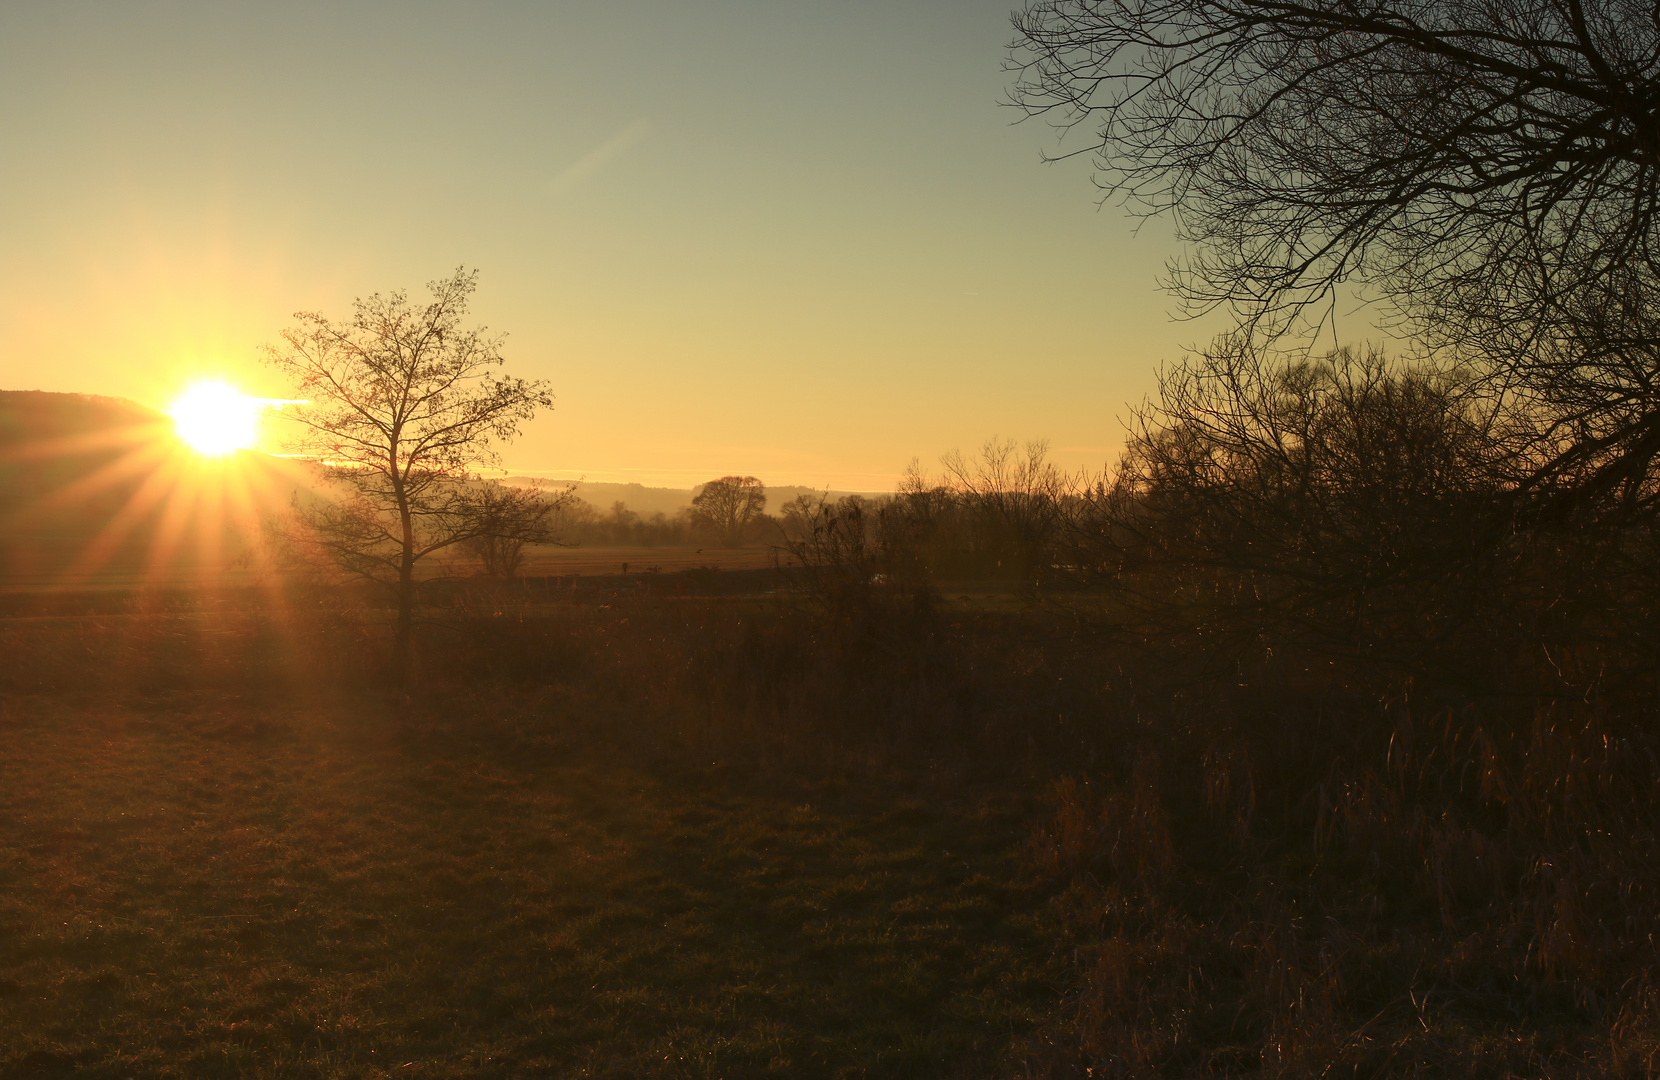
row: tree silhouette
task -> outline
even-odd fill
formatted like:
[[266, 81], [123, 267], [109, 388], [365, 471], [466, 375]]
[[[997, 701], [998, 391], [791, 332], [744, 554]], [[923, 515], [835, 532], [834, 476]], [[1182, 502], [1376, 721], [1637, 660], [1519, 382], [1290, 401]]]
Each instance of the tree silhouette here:
[[1191, 310], [1231, 307], [1250, 337], [1322, 325], [1345, 284], [1375, 298], [1426, 348], [1485, 376], [1465, 391], [1502, 397], [1513, 415], [1529, 417], [1537, 435], [1512, 465], [1519, 485], [1570, 501], [1653, 507], [1660, 433], [1660, 248], [1655, 229], [1660, 216], [1660, 9], [1623, 0], [1400, 0], [1358, 5], [1345, 0], [1031, 0], [1015, 18], [1016, 101], [1030, 111], [1094, 131], [1073, 154], [1094, 153], [1103, 186], [1142, 213], [1171, 213], [1193, 256], [1173, 269], [1170, 283]]
[[751, 476], [727, 476], [705, 483], [691, 502], [694, 519], [715, 531], [724, 545], [733, 546], [741, 543], [747, 526], [762, 514], [766, 505], [765, 489], [761, 481]]
[[295, 314], [299, 323], [266, 350], [266, 361], [291, 381], [295, 397], [308, 399], [292, 413], [304, 432], [290, 447], [308, 454], [345, 497], [296, 506], [300, 536], [345, 569], [391, 588], [397, 604], [394, 664], [401, 678], [407, 673], [419, 561], [433, 553], [484, 536], [515, 543], [547, 540], [553, 503], [532, 489], [513, 489], [477, 480], [476, 469], [499, 462], [491, 442], [512, 439], [519, 424], [553, 403], [545, 383], [497, 375], [502, 337], [461, 326], [478, 275], [460, 268], [450, 278], [429, 283], [431, 302], [415, 306], [402, 291], [355, 300], [353, 317], [340, 324], [312, 311]]

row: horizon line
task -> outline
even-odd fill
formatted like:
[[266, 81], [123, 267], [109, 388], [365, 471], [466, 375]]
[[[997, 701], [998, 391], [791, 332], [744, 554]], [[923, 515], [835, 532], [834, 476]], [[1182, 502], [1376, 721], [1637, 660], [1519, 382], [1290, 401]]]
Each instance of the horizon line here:
[[[614, 469], [539, 468], [508, 465], [490, 469], [488, 473], [570, 483], [620, 483], [680, 490], [695, 488], [722, 475], [736, 475], [731, 471], [711, 475], [710, 470]], [[796, 479], [770, 479], [759, 477], [768, 487], [795, 487], [856, 493], [887, 493], [895, 490], [901, 477], [899, 473], [848, 472], [822, 474], [820, 483]]]

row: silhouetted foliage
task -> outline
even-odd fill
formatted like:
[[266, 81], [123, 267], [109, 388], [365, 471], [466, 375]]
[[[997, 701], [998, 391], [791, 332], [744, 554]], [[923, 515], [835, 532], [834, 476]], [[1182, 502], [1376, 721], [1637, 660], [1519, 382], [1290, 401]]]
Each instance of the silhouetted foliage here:
[[692, 500], [691, 514], [694, 521], [708, 529], [726, 546], [737, 546], [743, 542], [761, 517], [766, 505], [765, 487], [760, 480], [751, 476], [725, 476], [702, 485]]
[[1067, 504], [1068, 545], [1055, 556], [1074, 579], [1111, 597], [1110, 612], [1091, 615], [1122, 641], [1187, 652], [1194, 670], [1284, 650], [1368, 660], [1384, 672], [1436, 678], [1479, 690], [1571, 695], [1645, 674], [1659, 638], [1652, 629], [1660, 598], [1649, 562], [1660, 538], [1650, 520], [1626, 520], [1615, 527], [1599, 516], [1542, 523], [1530, 510], [1530, 495], [1513, 473], [1517, 442], [1526, 442], [1504, 400], [1470, 393], [1461, 373], [1388, 362], [1380, 352], [1339, 351], [1318, 362], [1265, 353], [1236, 338], [1161, 373], [1159, 396], [1142, 410], [1116, 474], [1079, 491]]
[[431, 303], [415, 307], [402, 292], [356, 300], [353, 318], [340, 325], [317, 313], [297, 313], [300, 324], [267, 350], [266, 361], [291, 381], [295, 395], [308, 400], [292, 412], [305, 431], [293, 447], [312, 456], [327, 479], [346, 494], [343, 498], [296, 501], [294, 540], [313, 546], [342, 568], [391, 588], [397, 602], [396, 669], [405, 670], [416, 598], [415, 564], [437, 551], [484, 537], [499, 545], [546, 541], [552, 503], [534, 490], [480, 482], [473, 470], [498, 461], [490, 443], [513, 438], [520, 423], [553, 403], [544, 383], [499, 376], [501, 338], [461, 326], [477, 275], [460, 269], [449, 279], [430, 283]]
[[1616, 0], [1591, 4], [1406, 0], [1376, 6], [1309, 0], [1264, 5], [1240, 0], [1032, 0], [1016, 17], [1016, 99], [1030, 111], [1091, 129], [1094, 137], [1075, 153], [1095, 153], [1104, 186], [1146, 214], [1170, 213], [1193, 254], [1171, 277], [1178, 295], [1193, 308], [1232, 307], [1247, 338], [1272, 337], [1313, 317], [1322, 323], [1345, 283], [1381, 300], [1407, 333], [1530, 426], [1528, 451], [1511, 459], [1516, 486], [1556, 507], [1650, 510], [1658, 494], [1653, 466], [1660, 448], [1660, 323], [1656, 319], [1659, 191], [1653, 181], [1657, 135], [1653, 103], [1660, 94], [1660, 18], [1652, 8]]
[[1047, 460], [1047, 445], [1039, 440], [1023, 445], [993, 438], [972, 458], [955, 451], [943, 457], [944, 476], [930, 479], [914, 462], [893, 496], [878, 500], [852, 495], [833, 500], [801, 496], [784, 507], [780, 525], [791, 560], [805, 571], [802, 583], [819, 602], [841, 614], [891, 608], [897, 599], [907, 608], [926, 607], [940, 582], [973, 580], [1012, 584], [1019, 590], [1034, 589], [1052, 576], [1052, 561], [1065, 524], [1074, 483]]
[[696, 539], [688, 508], [672, 516], [659, 511], [643, 515], [632, 510], [622, 501], [615, 501], [607, 512], [602, 512], [579, 496], [574, 496], [561, 506], [555, 528], [559, 536], [567, 542], [581, 546], [638, 546], [649, 547], [691, 544]]
[[1110, 581], [1128, 630], [1151, 637], [1220, 636], [1234, 645], [1299, 642], [1311, 648], [1420, 655], [1443, 646], [1488, 604], [1494, 584], [1493, 554], [1513, 536], [1513, 500], [1495, 471], [1494, 415], [1473, 410], [1455, 378], [1408, 367], [1392, 367], [1380, 353], [1337, 352], [1324, 361], [1283, 362], [1232, 339], [1209, 353], [1164, 371], [1157, 400], [1144, 409], [1114, 478], [1085, 491], [1074, 515], [1076, 549], [1068, 561], [1080, 572]]
[[[504, 579], [516, 576], [522, 564], [524, 549], [528, 543], [566, 543], [561, 530], [568, 519], [567, 507], [574, 501], [574, 484], [556, 492], [549, 492], [536, 485], [514, 489], [500, 484], [481, 484], [473, 496], [476, 501], [476, 533], [461, 542], [462, 547], [475, 558], [485, 576]], [[536, 528], [525, 528], [527, 520], [534, 517]]]

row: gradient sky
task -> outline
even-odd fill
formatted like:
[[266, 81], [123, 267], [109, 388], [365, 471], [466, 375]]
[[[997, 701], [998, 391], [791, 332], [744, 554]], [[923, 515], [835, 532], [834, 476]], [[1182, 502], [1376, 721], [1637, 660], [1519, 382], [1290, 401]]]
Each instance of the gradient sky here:
[[550, 380], [558, 402], [504, 452], [514, 469], [678, 485], [738, 471], [776, 482], [881, 490], [911, 461], [999, 436], [1049, 439], [1064, 465], [1102, 465], [1120, 441], [1119, 418], [1151, 388], [1154, 367], [1213, 329], [1175, 321], [1155, 279], [1175, 249], [1164, 221], [1141, 225], [1099, 202], [1084, 163], [1041, 164], [1058, 134], [1003, 107], [1009, 1], [766, 2], [237, 4], [213, 3], [8, 4], [0, 18], [0, 388], [112, 393], [163, 408], [190, 380], [219, 375], [258, 395], [284, 395], [256, 357], [301, 308], [344, 316], [354, 295], [422, 286], [462, 264], [482, 270], [474, 319], [507, 334], [508, 371]]

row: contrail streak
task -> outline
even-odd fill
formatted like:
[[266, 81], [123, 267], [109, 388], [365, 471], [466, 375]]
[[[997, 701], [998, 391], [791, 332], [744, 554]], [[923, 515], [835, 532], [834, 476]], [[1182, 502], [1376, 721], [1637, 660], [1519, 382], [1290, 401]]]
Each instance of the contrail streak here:
[[653, 132], [653, 126], [649, 119], [641, 118], [626, 126], [597, 147], [558, 174], [548, 183], [549, 194], [557, 195], [579, 184], [600, 171]]

